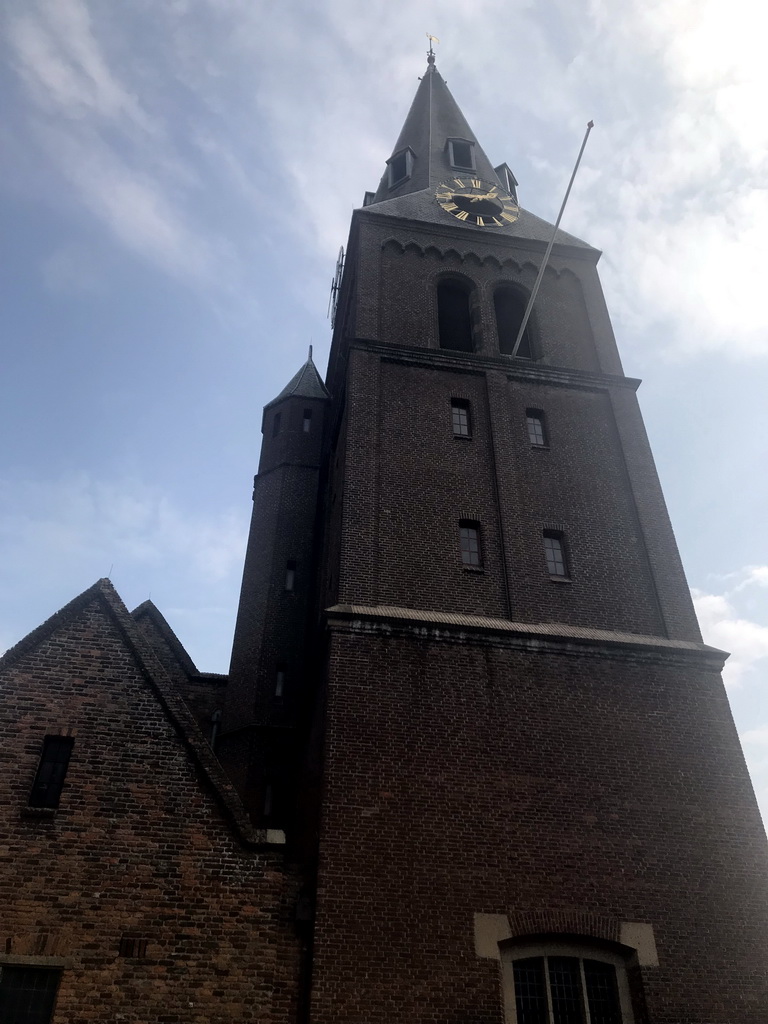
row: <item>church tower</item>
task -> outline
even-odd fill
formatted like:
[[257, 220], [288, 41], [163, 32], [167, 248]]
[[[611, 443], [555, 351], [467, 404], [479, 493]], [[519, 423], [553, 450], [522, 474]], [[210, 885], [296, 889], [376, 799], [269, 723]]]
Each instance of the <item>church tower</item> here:
[[263, 440], [258, 472], [254, 479], [253, 509], [218, 752], [236, 783], [253, 818], [261, 825], [284, 825], [288, 807], [295, 800], [296, 774], [301, 759], [298, 738], [303, 709], [307, 704], [307, 651], [309, 647], [308, 617], [313, 580], [316, 573], [315, 536], [324, 422], [329, 396], [313, 362], [311, 347], [307, 360], [279, 395], [264, 408], [262, 423]]
[[553, 228], [523, 209], [515, 216], [514, 178], [504, 164], [496, 172], [430, 59], [379, 188], [353, 215], [326, 384], [329, 392], [321, 588], [323, 779], [311, 1010], [311, 1024], [642, 1024], [764, 1024], [768, 1014], [768, 848], [720, 677], [724, 654], [703, 645], [636, 400], [637, 381], [624, 376], [596, 270], [600, 252], [561, 230], [521, 347], [512, 355], [521, 317]]
[[[280, 775], [279, 756], [290, 748], [293, 780], [301, 757], [317, 802], [316, 854], [308, 870], [316, 894], [307, 1019], [316, 1024], [764, 1024], [768, 1013], [768, 847], [720, 677], [725, 655], [702, 642], [636, 399], [639, 381], [624, 376], [598, 277], [596, 248], [560, 230], [527, 328], [518, 344], [519, 327], [553, 227], [517, 205], [516, 182], [506, 163], [493, 168], [429, 55], [428, 66], [380, 184], [353, 215], [325, 386], [309, 362], [265, 413], [265, 436], [234, 651], [223, 747], [242, 763], [264, 809], [266, 778]], [[274, 686], [282, 663], [297, 687], [290, 712], [276, 711]]]

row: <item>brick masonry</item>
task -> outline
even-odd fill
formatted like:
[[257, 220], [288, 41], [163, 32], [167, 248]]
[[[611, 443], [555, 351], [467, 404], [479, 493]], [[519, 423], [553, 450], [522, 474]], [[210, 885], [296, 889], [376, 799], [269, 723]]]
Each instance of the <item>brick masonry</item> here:
[[475, 635], [467, 631], [337, 619], [331, 626], [325, 784], [312, 1022], [502, 1022], [498, 964], [477, 957], [474, 949], [473, 914], [507, 914], [521, 933], [578, 933], [594, 938], [616, 938], [621, 922], [651, 921], [662, 966], [642, 968], [634, 989], [648, 1009], [638, 1020], [682, 1024], [760, 1024], [768, 1002], [764, 947], [767, 916], [765, 839], [719, 674], [720, 657], [680, 651], [607, 649], [598, 644], [548, 643]]
[[[474, 915], [497, 915], [513, 943], [534, 935], [615, 944], [625, 958], [637, 1024], [764, 1024], [768, 1010], [764, 949], [768, 944], [768, 848], [720, 677], [723, 656], [703, 646], [638, 407], [635, 380], [624, 378], [595, 267], [596, 251], [556, 246], [531, 325], [537, 360], [515, 359], [500, 353], [493, 309], [493, 289], [504, 283], [530, 288], [544, 243], [389, 217], [374, 205], [354, 214], [328, 378], [333, 400], [326, 458], [324, 591], [335, 610], [325, 624], [326, 674], [319, 713], [325, 737], [311, 1021], [315, 1024], [498, 1024], [507, 1019], [499, 963], [475, 952]], [[475, 353], [439, 349], [435, 288], [443, 277], [463, 280], [471, 295]], [[571, 566], [567, 583], [549, 578], [541, 535], [546, 528], [564, 532]], [[459, 557], [458, 524], [462, 518], [481, 523], [483, 570], [468, 571]], [[526, 408], [544, 410], [550, 445], [535, 450], [526, 435]], [[449, 411], [453, 397], [470, 403], [472, 440], [454, 438]], [[611, 630], [622, 642], [573, 642], [579, 631]], [[467, 627], [464, 618], [520, 623], [510, 631]], [[456, 613], [462, 621], [436, 628], [432, 613]], [[525, 624], [550, 626], [548, 639], [525, 634]], [[382, 606], [407, 610], [410, 622], [388, 616]], [[363, 620], [343, 608], [369, 609]], [[643, 651], [626, 636], [645, 636]], [[651, 956], [636, 936], [650, 937]]]
[[[180, 1022], [283, 1021], [295, 1019], [300, 949], [293, 922], [298, 884], [279, 847], [249, 825], [237, 798], [143, 638], [105, 582], [12, 651], [2, 660], [2, 711], [0, 861], [0, 961], [63, 968], [55, 1024], [108, 1020], [147, 1024]], [[74, 734], [74, 748], [59, 808], [50, 812], [26, 808], [45, 734]], [[119, 956], [122, 936], [147, 939], [146, 957]]]

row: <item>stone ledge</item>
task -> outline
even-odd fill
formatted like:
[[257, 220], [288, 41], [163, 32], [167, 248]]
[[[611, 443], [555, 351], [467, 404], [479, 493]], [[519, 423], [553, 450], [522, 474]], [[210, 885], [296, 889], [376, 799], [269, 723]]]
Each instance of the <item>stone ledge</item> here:
[[570, 644], [629, 649], [659, 654], [680, 654], [697, 656], [721, 668], [729, 654], [697, 641], [677, 640], [663, 637], [568, 625], [563, 623], [523, 623], [479, 615], [424, 609], [414, 609], [395, 606], [375, 606], [338, 604], [325, 609], [329, 624], [359, 622], [361, 626], [390, 626], [442, 629], [451, 634], [472, 632], [481, 635], [495, 635], [501, 638], [517, 639], [527, 646], [535, 646], [551, 642], [559, 645]]

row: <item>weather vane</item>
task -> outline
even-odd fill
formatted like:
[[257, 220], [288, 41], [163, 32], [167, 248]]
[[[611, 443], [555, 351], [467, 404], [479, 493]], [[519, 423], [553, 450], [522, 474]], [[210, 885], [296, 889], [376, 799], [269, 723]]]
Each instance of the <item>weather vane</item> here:
[[426, 35], [429, 41], [428, 63], [433, 64], [435, 60], [435, 56], [432, 44], [435, 43], [439, 44], [440, 40], [436, 37], [427, 32]]

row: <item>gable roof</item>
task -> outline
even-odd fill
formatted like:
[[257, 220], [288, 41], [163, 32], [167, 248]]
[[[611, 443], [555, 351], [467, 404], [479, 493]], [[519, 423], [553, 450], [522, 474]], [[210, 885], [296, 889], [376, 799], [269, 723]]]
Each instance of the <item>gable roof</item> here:
[[165, 643], [174, 659], [185, 674], [189, 676], [198, 675], [197, 667], [168, 622], [152, 601], [148, 599], [135, 608], [130, 614], [133, 620], [137, 622], [144, 618], [150, 619], [159, 635]]
[[176, 691], [171, 680], [148, 641], [143, 635], [109, 580], [100, 579], [11, 648], [0, 659], [0, 673], [11, 667], [47, 639], [58, 629], [77, 619], [92, 602], [98, 601], [112, 620], [134, 660], [203, 780], [209, 784], [216, 800], [237, 839], [244, 845], [252, 848], [285, 843], [283, 831], [254, 828], [235, 788], [218, 761], [182, 698]]

